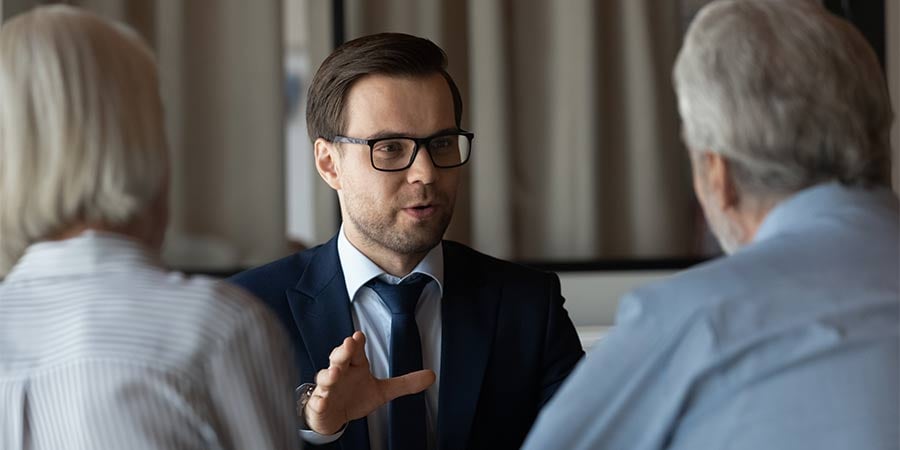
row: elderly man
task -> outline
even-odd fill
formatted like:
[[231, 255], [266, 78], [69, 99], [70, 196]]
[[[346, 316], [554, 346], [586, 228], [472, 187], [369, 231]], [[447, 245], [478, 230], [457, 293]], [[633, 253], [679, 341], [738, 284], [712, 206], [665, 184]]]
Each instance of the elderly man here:
[[816, 1], [718, 1], [704, 8], [689, 30], [673, 74], [694, 174], [694, 188], [714, 232], [730, 255], [632, 293], [622, 300], [615, 330], [585, 359], [539, 418], [524, 448], [609, 449], [896, 449], [898, 444], [898, 295], [898, 204], [886, 181], [891, 113], [886, 85], [873, 51], [849, 24], [827, 13]]
[[[541, 406], [549, 399], [583, 354], [575, 329], [564, 310], [558, 277], [489, 257], [460, 244], [441, 240], [452, 215], [463, 167], [471, 155], [473, 134], [461, 129], [462, 99], [446, 68], [446, 55], [429, 40], [403, 34], [386, 33], [358, 38], [337, 48], [320, 66], [310, 88], [307, 118], [319, 175], [339, 195], [343, 227], [330, 242], [235, 276], [232, 280], [261, 297], [274, 309], [291, 332], [302, 378], [309, 401], [303, 411], [310, 428], [302, 433], [307, 442], [345, 449], [519, 449]], [[427, 392], [398, 399], [384, 408], [372, 408], [383, 397], [375, 380], [399, 376]]]
[[150, 50], [132, 30], [68, 6], [41, 7], [10, 20], [0, 28], [0, 274], [6, 277], [0, 285], [0, 449], [285, 449], [297, 447], [289, 342], [274, 316], [247, 294], [223, 283], [166, 272], [157, 261], [166, 221], [168, 164], [155, 62]]

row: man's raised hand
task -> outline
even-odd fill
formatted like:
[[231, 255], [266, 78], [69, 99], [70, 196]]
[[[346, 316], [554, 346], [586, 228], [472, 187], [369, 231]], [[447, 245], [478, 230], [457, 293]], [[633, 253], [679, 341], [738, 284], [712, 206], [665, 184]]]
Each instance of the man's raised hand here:
[[316, 379], [316, 387], [304, 410], [304, 414], [307, 426], [317, 433], [328, 435], [336, 433], [348, 422], [368, 415], [379, 407], [398, 397], [418, 393], [426, 389], [434, 383], [436, 377], [432, 370], [422, 370], [396, 377], [382, 380], [376, 378], [372, 375], [365, 351], [366, 338], [362, 332], [357, 331], [352, 336], [345, 339], [342, 344], [333, 350], [329, 358], [330, 363], [329, 367], [318, 372]]

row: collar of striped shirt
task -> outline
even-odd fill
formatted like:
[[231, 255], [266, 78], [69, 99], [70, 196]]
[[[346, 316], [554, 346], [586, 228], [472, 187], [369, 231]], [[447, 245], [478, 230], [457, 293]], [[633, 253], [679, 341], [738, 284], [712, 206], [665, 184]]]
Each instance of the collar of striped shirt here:
[[11, 270], [4, 281], [11, 282], [26, 279], [50, 277], [73, 276], [89, 273], [106, 272], [129, 272], [138, 267], [162, 267], [157, 254], [138, 241], [120, 234], [92, 230], [88, 230], [78, 236], [64, 240], [39, 242], [31, 245]]

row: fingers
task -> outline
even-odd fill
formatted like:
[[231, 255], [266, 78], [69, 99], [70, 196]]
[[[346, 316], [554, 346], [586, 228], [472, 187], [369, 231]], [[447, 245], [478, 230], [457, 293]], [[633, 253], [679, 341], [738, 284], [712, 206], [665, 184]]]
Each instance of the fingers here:
[[352, 335], [352, 340], [354, 341], [356, 350], [351, 357], [351, 364], [358, 366], [368, 366], [368, 361], [365, 353], [365, 349], [366, 337], [362, 332], [358, 331]]
[[316, 391], [325, 391], [325, 392], [340, 381], [342, 370], [338, 368], [332, 367], [330, 368], [321, 370], [317, 373], [315, 381], [316, 385]]
[[365, 347], [366, 339], [364, 334], [357, 330], [351, 337], [345, 338], [341, 345], [335, 348], [329, 356], [329, 361], [331, 366], [346, 369], [350, 364], [357, 365], [367, 364], [368, 361], [365, 355]]
[[338, 367], [344, 369], [348, 367], [355, 351], [356, 341], [350, 337], [344, 339], [341, 345], [333, 349], [329, 357], [330, 367]]
[[388, 402], [398, 397], [418, 393], [428, 388], [434, 383], [436, 378], [435, 373], [431, 370], [421, 370], [401, 376], [378, 381], [382, 392], [384, 401]]
[[345, 338], [341, 345], [333, 349], [329, 357], [329, 367], [318, 372], [316, 376], [316, 383], [324, 395], [327, 390], [338, 383], [343, 373], [349, 370], [349, 366], [351, 365], [368, 367], [368, 361], [364, 351], [366, 339], [362, 332], [357, 331], [350, 337]]

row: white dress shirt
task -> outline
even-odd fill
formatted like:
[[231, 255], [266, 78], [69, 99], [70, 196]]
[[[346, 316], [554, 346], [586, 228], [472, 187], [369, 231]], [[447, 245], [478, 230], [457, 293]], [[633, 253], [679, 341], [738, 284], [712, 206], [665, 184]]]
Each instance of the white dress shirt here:
[[253, 298], [238, 288], [203, 277], [190, 278], [161, 269], [152, 253], [137, 242], [118, 235], [88, 231], [73, 239], [33, 244], [0, 285], [0, 450], [72, 449], [282, 449], [298, 447], [292, 390], [293, 370], [289, 343], [276, 318]]
[[[427, 435], [429, 449], [436, 449], [436, 436], [439, 386], [440, 382], [441, 316], [441, 300], [443, 292], [444, 265], [442, 244], [435, 246], [407, 277], [397, 278], [386, 273], [348, 241], [342, 227], [339, 233], [337, 247], [348, 293], [352, 306], [351, 310], [354, 327], [365, 334], [367, 341], [365, 350], [373, 375], [381, 380], [390, 376], [391, 313], [378, 295], [366, 284], [375, 277], [392, 284], [398, 284], [415, 273], [426, 275], [432, 279], [424, 288], [416, 309], [416, 319], [420, 334], [423, 354], [423, 368], [433, 370], [437, 377], [435, 382], [426, 392]], [[387, 447], [388, 408], [386, 404], [367, 417], [370, 446], [371, 450], [383, 450]], [[305, 441], [315, 444], [323, 444], [337, 440], [343, 434], [322, 435], [309, 430], [302, 430], [301, 435]]]

